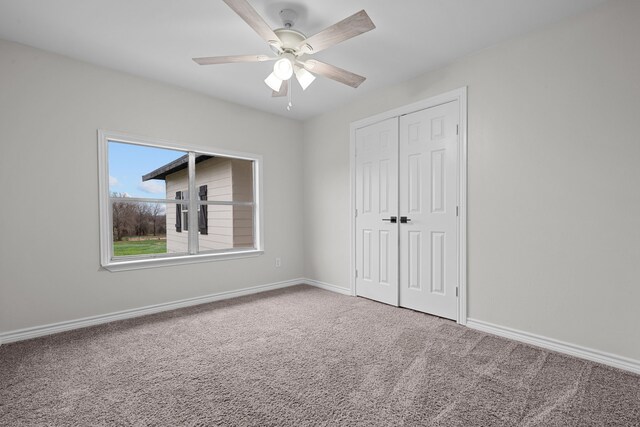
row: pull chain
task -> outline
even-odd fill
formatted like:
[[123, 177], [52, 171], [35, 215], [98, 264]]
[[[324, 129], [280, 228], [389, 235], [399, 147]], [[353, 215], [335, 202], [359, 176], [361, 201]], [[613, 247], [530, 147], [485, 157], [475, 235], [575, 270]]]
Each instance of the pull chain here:
[[292, 107], [292, 92], [293, 86], [290, 82], [289, 84], [288, 93], [288, 100], [287, 111], [290, 111]]

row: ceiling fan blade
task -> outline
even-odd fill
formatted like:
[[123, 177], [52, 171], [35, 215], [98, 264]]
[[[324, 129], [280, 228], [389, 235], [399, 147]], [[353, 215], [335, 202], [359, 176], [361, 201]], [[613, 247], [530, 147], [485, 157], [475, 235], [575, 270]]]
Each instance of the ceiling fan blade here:
[[361, 11], [333, 25], [303, 41], [300, 47], [308, 44], [312, 49], [311, 53], [315, 53], [376, 28], [370, 18], [364, 10]]
[[272, 97], [283, 97], [287, 95], [288, 93], [289, 80], [283, 80], [282, 84], [279, 92], [273, 91], [272, 93]]
[[315, 73], [334, 80], [352, 87], [357, 88], [360, 84], [366, 80], [366, 78], [338, 67], [315, 60], [309, 60], [303, 63], [303, 64], [306, 69]]
[[250, 4], [245, 0], [222, 0], [232, 9], [257, 33], [267, 42], [271, 42], [275, 41], [281, 43], [280, 39]]
[[193, 58], [193, 60], [200, 65], [205, 65], [220, 64], [229, 63], [252, 62], [261, 62], [265, 61], [274, 60], [278, 57], [271, 57], [264, 55], [236, 55], [234, 56], [205, 57], [199, 58]]

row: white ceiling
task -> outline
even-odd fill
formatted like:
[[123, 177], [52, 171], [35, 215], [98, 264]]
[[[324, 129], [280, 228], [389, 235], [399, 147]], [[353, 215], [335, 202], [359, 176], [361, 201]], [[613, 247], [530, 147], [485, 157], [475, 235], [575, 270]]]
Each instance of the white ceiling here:
[[286, 111], [286, 98], [273, 99], [263, 80], [271, 71], [272, 62], [199, 66], [191, 61], [192, 57], [244, 54], [271, 54], [265, 42], [220, 0], [0, 0], [0, 37], [111, 68], [177, 85], [233, 102], [297, 119], [305, 119], [329, 110], [372, 91], [413, 77], [473, 52], [583, 11], [605, 0], [335, 0], [310, 1], [248, 0], [274, 29], [282, 26], [277, 12], [285, 7], [296, 9], [300, 15], [295, 28], [309, 36], [362, 9], [366, 10], [378, 28], [319, 53], [315, 58], [368, 77], [358, 90], [320, 77], [304, 93], [294, 82], [293, 111]]

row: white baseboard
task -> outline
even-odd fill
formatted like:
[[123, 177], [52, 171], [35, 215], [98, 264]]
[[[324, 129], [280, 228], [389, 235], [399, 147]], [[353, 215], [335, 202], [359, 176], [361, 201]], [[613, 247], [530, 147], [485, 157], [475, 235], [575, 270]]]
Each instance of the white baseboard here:
[[[290, 280], [229, 291], [154, 305], [112, 313], [56, 323], [0, 333], [0, 344], [9, 343], [106, 323], [126, 319], [232, 298], [303, 284], [307, 284], [315, 287], [345, 295], [352, 296], [350, 289], [311, 279], [300, 278]], [[526, 343], [532, 345], [640, 374], [640, 361], [538, 335], [469, 318], [465, 326], [484, 332]]]
[[351, 296], [352, 294], [350, 289], [341, 287], [328, 283], [310, 279], [302, 279], [306, 284], [326, 290], [338, 293], [345, 295]]
[[250, 287], [238, 290], [222, 292], [203, 296], [147, 306], [139, 308], [77, 319], [1, 333], [0, 334], [0, 344], [20, 341], [66, 331], [142, 316], [201, 304], [223, 300], [266, 291], [307, 283], [306, 279], [294, 279], [286, 281]]
[[308, 279], [301, 278], [285, 281], [245, 288], [238, 290], [222, 292], [208, 295], [153, 305], [111, 313], [55, 323], [0, 333], [0, 344], [20, 341], [91, 326], [172, 310], [217, 301], [283, 288], [296, 285], [304, 284], [347, 295], [351, 295], [350, 290], [333, 285]]
[[473, 329], [511, 339], [546, 349], [614, 367], [624, 370], [640, 374], [640, 361], [593, 349], [526, 332], [474, 319], [467, 319], [467, 326]]

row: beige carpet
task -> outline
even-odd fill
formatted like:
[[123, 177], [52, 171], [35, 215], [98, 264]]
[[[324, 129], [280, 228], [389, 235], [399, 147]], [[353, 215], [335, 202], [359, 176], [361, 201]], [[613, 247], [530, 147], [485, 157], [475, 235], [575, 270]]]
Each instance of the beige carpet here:
[[361, 299], [344, 296], [305, 286], [300, 286], [51, 336], [0, 346], [0, 426], [288, 426], [590, 426], [640, 426], [640, 376], [484, 334], [438, 318]]

